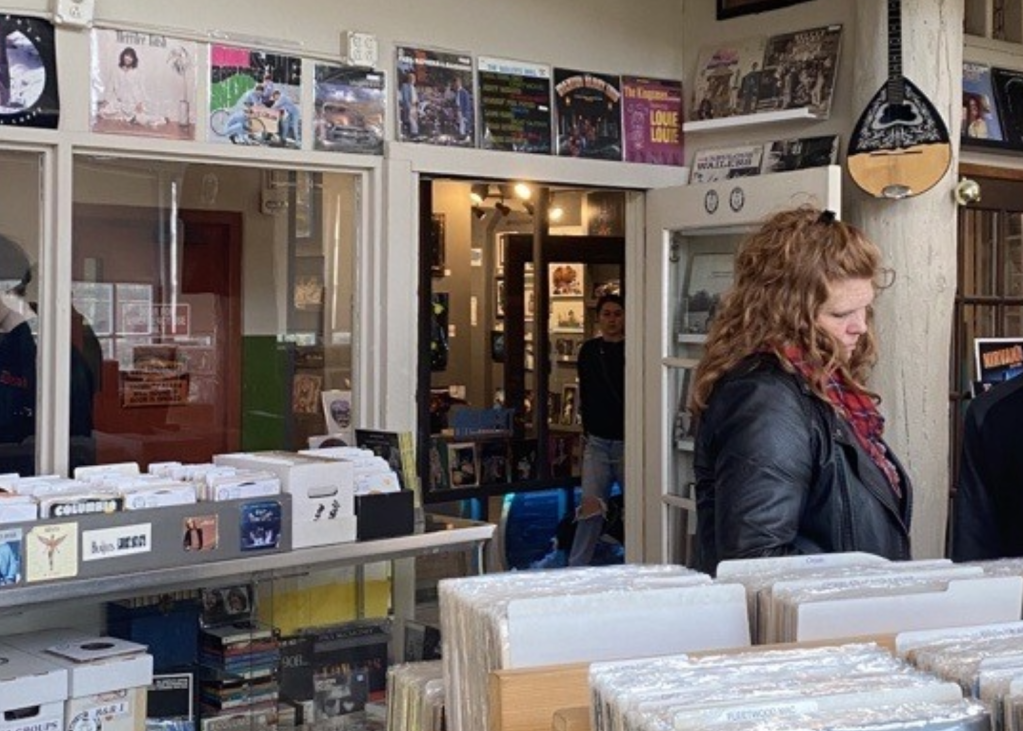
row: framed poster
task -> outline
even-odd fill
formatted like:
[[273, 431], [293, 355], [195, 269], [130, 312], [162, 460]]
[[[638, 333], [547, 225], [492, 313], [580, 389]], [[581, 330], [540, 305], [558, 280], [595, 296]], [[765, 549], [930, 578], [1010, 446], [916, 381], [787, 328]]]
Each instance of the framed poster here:
[[43, 19], [17, 15], [1, 14], [0, 19], [0, 35], [4, 42], [4, 52], [0, 54], [0, 126], [22, 126], [55, 129], [59, 126], [60, 109], [53, 24]]
[[580, 263], [557, 263], [548, 265], [549, 273], [549, 292], [551, 297], [581, 297], [584, 293], [584, 286], [585, 266]]
[[808, 1], [809, 0], [717, 0], [717, 20], [724, 20], [730, 18], [769, 11]]
[[552, 300], [550, 304], [550, 332], [575, 332], [580, 333], [584, 332], [584, 304], [581, 298], [560, 300]]
[[995, 384], [1009, 380], [1023, 374], [1023, 338], [974, 338], [976, 380], [981, 384]]

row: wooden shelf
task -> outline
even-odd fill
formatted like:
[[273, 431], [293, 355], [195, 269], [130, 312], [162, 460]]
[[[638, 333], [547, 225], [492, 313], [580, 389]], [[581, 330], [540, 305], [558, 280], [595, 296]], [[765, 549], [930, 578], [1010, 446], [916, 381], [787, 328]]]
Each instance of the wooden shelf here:
[[770, 125], [790, 122], [807, 121], [819, 121], [827, 118], [813, 112], [807, 107], [744, 115], [739, 115], [707, 120], [697, 120], [684, 123], [683, 128], [684, 133], [699, 133]]

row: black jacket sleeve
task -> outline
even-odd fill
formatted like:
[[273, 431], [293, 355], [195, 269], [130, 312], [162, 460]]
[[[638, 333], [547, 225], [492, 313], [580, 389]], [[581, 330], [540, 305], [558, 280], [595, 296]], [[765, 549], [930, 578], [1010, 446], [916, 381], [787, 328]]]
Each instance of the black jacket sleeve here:
[[712, 458], [712, 464], [706, 466], [714, 476], [714, 529], [718, 560], [815, 552], [814, 547], [799, 545], [800, 522], [814, 477], [816, 460], [811, 415], [807, 413], [806, 399], [789, 375], [778, 375], [771, 377], [752, 377], [720, 382], [705, 421], [714, 424], [713, 433], [701, 434], [699, 438], [711, 440], [705, 453]]
[[975, 400], [967, 411], [956, 491], [953, 503], [953, 526], [952, 559], [956, 561], [968, 561], [998, 558], [1001, 554], [992, 485], [986, 474], [988, 465], [984, 457], [984, 439], [982, 435], [978, 409], [974, 407], [980, 402]]

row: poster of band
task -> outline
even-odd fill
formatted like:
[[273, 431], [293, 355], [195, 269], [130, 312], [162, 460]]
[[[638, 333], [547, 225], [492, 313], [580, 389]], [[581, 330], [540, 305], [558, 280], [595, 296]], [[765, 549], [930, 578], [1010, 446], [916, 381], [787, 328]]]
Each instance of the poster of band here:
[[766, 41], [766, 37], [754, 37], [702, 47], [699, 52], [696, 73], [694, 78], [693, 101], [689, 116], [693, 120], [717, 119], [734, 115], [750, 114], [756, 112], [756, 100]]
[[473, 93], [473, 62], [469, 53], [451, 53], [399, 46], [397, 50], [398, 140], [452, 146], [475, 147], [475, 99]]
[[829, 116], [836, 77], [842, 29], [840, 24], [772, 36], [767, 42], [760, 80], [756, 108], [758, 112], [808, 107], [812, 113], [824, 119]]
[[486, 149], [543, 154], [550, 154], [552, 150], [551, 97], [551, 66], [487, 57], [477, 58], [481, 127], [481, 146]]
[[555, 116], [557, 136], [557, 155], [561, 156], [617, 160], [622, 160], [620, 77], [566, 69], [554, 68]]
[[237, 144], [297, 148], [301, 146], [300, 100], [301, 96], [301, 58], [241, 48], [213, 44], [210, 49], [210, 127], [207, 141]]
[[322, 150], [381, 155], [383, 151], [385, 106], [386, 102], [385, 77], [383, 72], [370, 69], [323, 64], [317, 64], [315, 72], [315, 92], [314, 149]]
[[174, 39], [161, 35], [119, 30], [96, 30], [92, 31], [91, 86], [91, 128], [93, 132], [187, 140], [195, 139], [196, 59], [197, 43]]
[[626, 161], [653, 164], [682, 166], [684, 156], [682, 129], [683, 112], [682, 85], [681, 81], [651, 79], [635, 77], [622, 77], [623, 128], [625, 141], [624, 156]]
[[2, 14], [0, 20], [0, 126], [25, 126], [54, 129], [58, 127], [60, 110], [55, 56], [54, 29], [52, 24], [39, 18]]

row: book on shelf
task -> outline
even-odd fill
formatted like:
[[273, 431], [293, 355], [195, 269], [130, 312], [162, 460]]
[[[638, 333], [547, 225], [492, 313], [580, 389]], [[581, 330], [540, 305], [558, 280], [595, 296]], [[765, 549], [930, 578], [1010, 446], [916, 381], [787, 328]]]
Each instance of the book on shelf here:
[[710, 253], [696, 252], [690, 256], [682, 299], [682, 320], [680, 333], [691, 334], [706, 334], [725, 292], [731, 287], [734, 277], [734, 253]]
[[694, 85], [693, 101], [689, 116], [691, 120], [715, 119], [754, 112], [765, 48], [766, 37], [750, 37], [731, 42], [725, 42], [704, 46], [699, 50]]
[[827, 118], [830, 114], [840, 52], [842, 25], [832, 25], [770, 36], [766, 45], [756, 104], [757, 112], [775, 111], [789, 109], [808, 108], [815, 116]]

